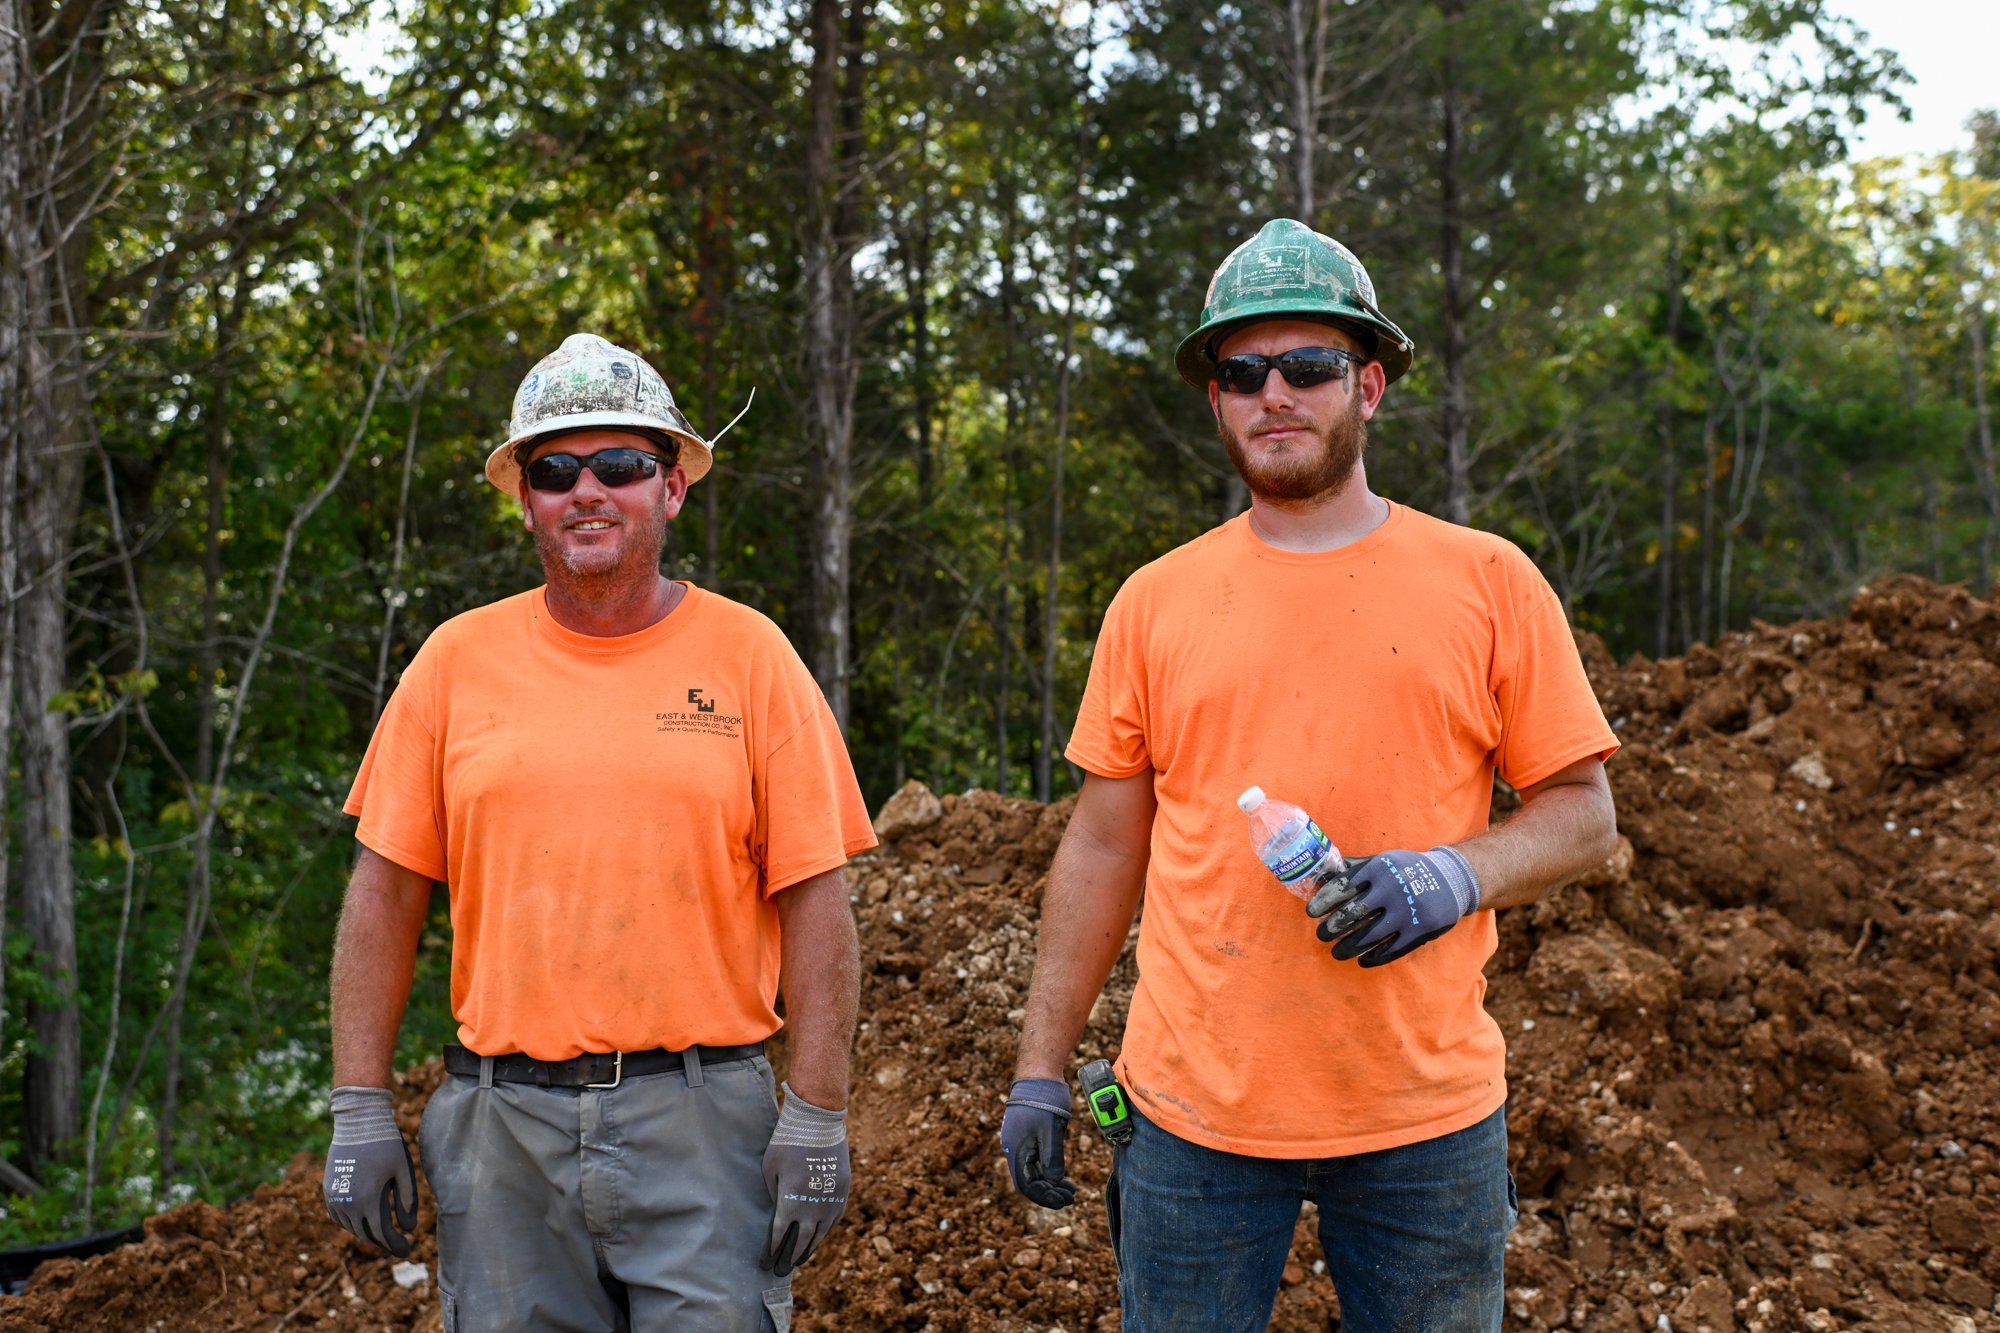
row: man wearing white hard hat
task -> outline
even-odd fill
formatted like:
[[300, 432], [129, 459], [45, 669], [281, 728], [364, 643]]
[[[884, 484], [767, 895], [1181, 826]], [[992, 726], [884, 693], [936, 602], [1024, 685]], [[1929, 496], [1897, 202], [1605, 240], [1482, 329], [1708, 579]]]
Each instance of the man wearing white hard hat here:
[[[594, 335], [576, 334], [535, 366], [518, 389], [509, 436], [487, 459], [488, 480], [519, 498], [547, 583], [441, 624], [411, 661], [380, 721], [347, 803], [363, 848], [343, 908], [332, 971], [335, 1129], [324, 1182], [329, 1213], [357, 1236], [404, 1256], [416, 1218], [414, 1173], [387, 1087], [432, 882], [449, 884], [453, 930], [451, 1001], [460, 1028], [418, 1136], [437, 1211], [439, 1290], [446, 1330], [788, 1329], [791, 1271], [813, 1253], [845, 1206], [850, 1174], [844, 1111], [858, 988], [858, 948], [841, 867], [874, 840], [839, 729], [812, 677], [778, 628], [758, 612], [659, 572], [665, 531], [713, 456], [645, 360]], [[783, 1109], [762, 1043], [776, 1032], [781, 988], [791, 1032]]]

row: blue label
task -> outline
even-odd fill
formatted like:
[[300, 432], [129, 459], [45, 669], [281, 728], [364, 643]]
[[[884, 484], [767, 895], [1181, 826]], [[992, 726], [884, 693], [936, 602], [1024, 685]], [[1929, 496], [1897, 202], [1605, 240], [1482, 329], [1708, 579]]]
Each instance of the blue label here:
[[1293, 849], [1276, 864], [1270, 867], [1280, 881], [1288, 885], [1299, 879], [1315, 866], [1331, 849], [1330, 841], [1313, 820], [1309, 819], [1305, 828], [1292, 845]]

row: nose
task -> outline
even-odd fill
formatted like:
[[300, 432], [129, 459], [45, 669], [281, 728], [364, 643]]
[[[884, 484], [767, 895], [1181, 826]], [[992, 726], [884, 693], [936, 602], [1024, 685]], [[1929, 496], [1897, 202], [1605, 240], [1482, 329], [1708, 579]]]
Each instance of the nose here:
[[578, 478], [571, 492], [572, 502], [600, 502], [608, 497], [608, 490], [589, 467], [580, 468]]
[[1296, 402], [1294, 389], [1273, 366], [1268, 372], [1258, 396], [1266, 412], [1286, 410]]

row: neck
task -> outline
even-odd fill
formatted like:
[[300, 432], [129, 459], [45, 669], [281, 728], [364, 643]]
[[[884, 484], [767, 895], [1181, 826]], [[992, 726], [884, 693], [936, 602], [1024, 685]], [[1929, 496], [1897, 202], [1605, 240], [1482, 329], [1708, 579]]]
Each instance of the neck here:
[[674, 610], [686, 593], [683, 585], [665, 578], [656, 569], [641, 577], [613, 576], [602, 581], [582, 580], [567, 576], [548, 578], [545, 596], [550, 615], [567, 630], [595, 637], [617, 637], [638, 633], [658, 623]]
[[1388, 503], [1368, 489], [1363, 469], [1358, 464], [1346, 485], [1330, 493], [1302, 501], [1276, 500], [1253, 494], [1249, 520], [1256, 535], [1268, 545], [1278, 549], [1297, 552], [1323, 552], [1339, 549], [1363, 538], [1385, 523], [1389, 514]]

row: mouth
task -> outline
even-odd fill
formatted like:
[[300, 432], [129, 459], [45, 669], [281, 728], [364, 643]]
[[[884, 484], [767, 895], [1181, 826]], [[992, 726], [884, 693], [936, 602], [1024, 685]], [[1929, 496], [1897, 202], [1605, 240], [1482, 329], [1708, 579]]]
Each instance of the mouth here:
[[593, 518], [579, 520], [566, 525], [567, 530], [574, 532], [592, 532], [608, 530], [615, 526], [614, 522], [607, 519]]

